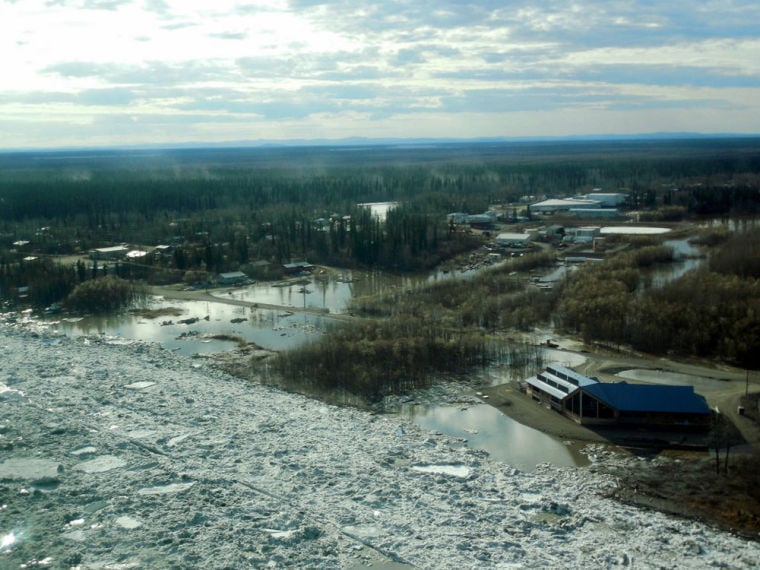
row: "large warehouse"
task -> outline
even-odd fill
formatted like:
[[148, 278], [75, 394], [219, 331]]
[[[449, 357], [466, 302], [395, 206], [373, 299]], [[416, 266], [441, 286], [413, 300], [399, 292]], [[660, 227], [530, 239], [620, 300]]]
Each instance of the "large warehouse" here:
[[708, 430], [711, 424], [712, 413], [704, 397], [694, 392], [693, 386], [683, 386], [642, 384], [630, 384], [624, 381], [615, 383], [603, 383], [595, 378], [590, 378], [564, 367], [555, 365], [526, 380], [526, 391], [530, 396], [583, 425], [647, 428], [651, 429]]

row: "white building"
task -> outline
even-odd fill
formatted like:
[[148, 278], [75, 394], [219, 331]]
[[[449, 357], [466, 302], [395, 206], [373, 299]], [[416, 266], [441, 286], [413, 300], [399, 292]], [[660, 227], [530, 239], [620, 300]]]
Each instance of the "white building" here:
[[505, 247], [526, 247], [532, 239], [532, 234], [528, 233], [501, 233], [496, 236], [495, 240], [496, 244]]
[[110, 260], [123, 258], [128, 253], [129, 249], [125, 246], [111, 246], [113, 247], [97, 248], [90, 253], [90, 258], [98, 260]]
[[627, 196], [621, 193], [606, 193], [594, 191], [585, 195], [586, 199], [597, 201], [600, 203], [602, 208], [614, 208], [623, 204]]
[[549, 199], [530, 205], [530, 211], [536, 213], [543, 213], [566, 212], [574, 208], [600, 208], [601, 204], [599, 201], [582, 198], [564, 198], [560, 199]]
[[601, 236], [601, 228], [598, 226], [584, 226], [574, 228], [570, 227], [565, 229], [565, 236], [562, 240], [567, 243], [592, 243], [595, 238]]

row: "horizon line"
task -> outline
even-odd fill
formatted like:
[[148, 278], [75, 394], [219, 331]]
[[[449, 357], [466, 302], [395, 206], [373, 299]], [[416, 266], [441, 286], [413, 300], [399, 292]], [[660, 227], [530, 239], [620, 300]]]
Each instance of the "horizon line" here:
[[359, 146], [370, 148], [390, 145], [411, 146], [423, 144], [428, 145], [496, 143], [543, 142], [641, 141], [648, 141], [730, 139], [751, 139], [760, 138], [760, 133], [651, 132], [650, 133], [516, 136], [476, 137], [465, 138], [449, 137], [354, 137], [332, 138], [257, 139], [218, 141], [186, 141], [146, 143], [42, 147], [38, 146], [22, 147], [0, 147], [0, 153], [7, 154], [38, 152], [117, 151], [205, 149], [220, 148], [249, 148], [253, 149], [278, 148]]

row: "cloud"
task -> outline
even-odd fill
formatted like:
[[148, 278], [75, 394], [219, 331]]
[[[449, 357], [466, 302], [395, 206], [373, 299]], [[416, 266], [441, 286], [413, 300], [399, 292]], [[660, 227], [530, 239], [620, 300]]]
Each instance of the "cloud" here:
[[[760, 111], [760, 4], [755, 0], [672, 0], [666, 3], [643, 0], [510, 1], [496, 0], [215, 0], [212, 4], [179, 0], [4, 0], [0, 5], [0, 47], [4, 56], [0, 78], [0, 116], [60, 124], [68, 114], [80, 129], [85, 117], [94, 125], [90, 131], [95, 134], [108, 116], [115, 134], [119, 120], [125, 120], [124, 136], [140, 136], [135, 124], [143, 124], [146, 137], [196, 136], [201, 133], [213, 138], [232, 136], [235, 121], [256, 125], [256, 132], [372, 136], [373, 132], [412, 136], [418, 132], [491, 132], [501, 124], [527, 129], [525, 134], [551, 128], [565, 112], [564, 128], [598, 124], [595, 113], [604, 113], [618, 125], [642, 123], [645, 111], [661, 119], [671, 116], [682, 122], [691, 110], [706, 125], [718, 123], [718, 116], [746, 130]], [[171, 123], [175, 128], [161, 132], [160, 126]], [[749, 117], [742, 123], [736, 120], [741, 112]]]
[[42, 72], [48, 74], [56, 74], [64, 77], [83, 78], [96, 78], [108, 84], [147, 86], [178, 85], [212, 81], [221, 81], [233, 79], [231, 69], [220, 62], [207, 61], [203, 62], [191, 61], [172, 63], [157, 61], [151, 61], [138, 65], [117, 64], [90, 62], [63, 62], [44, 68]]
[[132, 3], [133, 0], [85, 0], [82, 7], [86, 9], [95, 10], [115, 10], [121, 7]]
[[214, 33], [209, 34], [209, 37], [218, 39], [229, 40], [242, 40], [247, 38], [247, 34], [243, 32], [220, 32]]

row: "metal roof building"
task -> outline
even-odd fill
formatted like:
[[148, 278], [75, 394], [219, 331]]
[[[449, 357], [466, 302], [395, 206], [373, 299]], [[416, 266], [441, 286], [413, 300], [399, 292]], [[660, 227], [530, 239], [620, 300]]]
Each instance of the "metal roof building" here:
[[580, 423], [599, 425], [682, 428], [693, 429], [706, 429], [711, 425], [712, 413], [704, 397], [694, 392], [694, 388], [689, 386], [638, 384], [630, 384], [624, 381], [617, 383], [601, 383], [585, 386], [565, 402], [565, 411]]
[[598, 383], [597, 379], [587, 377], [571, 369], [558, 365], [553, 365], [540, 372], [535, 376], [526, 379], [529, 393], [536, 399], [547, 400], [551, 406], [558, 410], [563, 410], [563, 401], [582, 387]]
[[573, 208], [600, 208], [602, 204], [598, 201], [582, 198], [566, 198], [562, 199], [549, 199], [529, 205], [532, 212], [547, 212], [568, 211]]
[[617, 383], [599, 383], [584, 387], [586, 393], [591, 395], [623, 412], [682, 413], [697, 413], [707, 414], [711, 413], [704, 397], [695, 393], [693, 386], [630, 384], [624, 381]]
[[229, 272], [219, 274], [217, 278], [217, 283], [220, 285], [231, 285], [243, 283], [248, 280], [248, 276], [244, 273], [239, 271]]
[[647, 428], [662, 428], [682, 430], [707, 430], [712, 422], [712, 413], [704, 397], [694, 392], [693, 386], [685, 386], [644, 384], [630, 384], [626, 382], [604, 383], [595, 378], [590, 378], [563, 366], [553, 365], [526, 380], [526, 392], [535, 399], [568, 416], [582, 425]]

